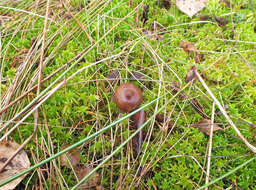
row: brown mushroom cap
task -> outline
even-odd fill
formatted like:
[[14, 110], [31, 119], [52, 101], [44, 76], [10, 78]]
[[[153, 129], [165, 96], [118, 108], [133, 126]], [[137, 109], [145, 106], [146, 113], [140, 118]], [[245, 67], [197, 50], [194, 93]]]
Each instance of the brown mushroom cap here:
[[118, 108], [122, 111], [126, 112], [130, 112], [135, 109], [141, 104], [142, 100], [142, 92], [140, 88], [135, 85], [131, 83], [124, 83], [117, 88], [114, 95], [114, 101]]

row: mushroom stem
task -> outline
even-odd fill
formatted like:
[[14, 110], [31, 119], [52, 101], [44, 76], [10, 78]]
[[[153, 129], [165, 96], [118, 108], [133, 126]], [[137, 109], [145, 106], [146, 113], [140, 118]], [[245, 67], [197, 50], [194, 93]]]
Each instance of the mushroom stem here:
[[[137, 129], [143, 125], [145, 123], [146, 119], [146, 113], [143, 109], [141, 110], [134, 115], [132, 117], [133, 122], [134, 122]], [[136, 150], [138, 156], [141, 152], [141, 150], [143, 139], [143, 130], [144, 129], [140, 130], [138, 134], [136, 135], [137, 141], [137, 145]]]

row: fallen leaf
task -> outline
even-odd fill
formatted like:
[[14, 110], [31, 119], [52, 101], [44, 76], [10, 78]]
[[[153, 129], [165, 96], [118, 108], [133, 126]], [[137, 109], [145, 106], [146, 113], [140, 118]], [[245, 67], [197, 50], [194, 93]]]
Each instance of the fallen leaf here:
[[167, 120], [166, 116], [164, 115], [166, 114], [157, 114], [156, 116], [156, 120], [159, 122], [163, 122]]
[[205, 7], [208, 1], [209, 0], [176, 0], [176, 4], [180, 11], [181, 11], [186, 14], [191, 18], [194, 16], [192, 15], [194, 15]]
[[[0, 174], [0, 182], [2, 182], [15, 175], [22, 172], [30, 167], [30, 162], [26, 153], [24, 150], [21, 150], [6, 167]], [[15, 142], [6, 141], [0, 142], [0, 169], [4, 164], [13, 154], [20, 146], [20, 145]], [[0, 186], [0, 190], [9, 190], [13, 189], [23, 180], [26, 175], [24, 175], [1, 187]]]
[[136, 71], [134, 71], [133, 70], [132, 75], [129, 79], [130, 80], [138, 80], [136, 81], [143, 80], [145, 78], [144, 75]]
[[[171, 91], [172, 94], [174, 95], [180, 91], [180, 83], [179, 83], [175, 81], [171, 83], [168, 87]], [[184, 92], [179, 92], [181, 93], [177, 96], [180, 98], [185, 98], [186, 96]]]
[[[86, 182], [81, 185], [78, 189], [81, 190], [87, 190], [92, 188], [95, 187], [95, 188], [98, 187], [98, 183], [100, 182], [100, 175], [96, 172], [94, 172], [89, 179], [90, 180]], [[78, 166], [75, 168], [75, 172], [80, 182], [80, 180], [81, 180], [88, 174], [89, 174], [93, 169], [94, 168], [87, 165], [81, 165], [83, 166]]]
[[13, 61], [10, 62], [11, 67], [14, 67], [12, 68], [19, 66], [22, 62], [23, 64], [23, 61], [25, 58], [28, 52], [28, 49], [21, 49], [14, 57]]
[[186, 52], [190, 52], [190, 51], [194, 52], [198, 51], [197, 50], [192, 42], [180, 42], [180, 47], [183, 48], [184, 51]]
[[198, 17], [199, 17], [201, 21], [212, 20], [212, 17], [209, 15], [198, 15]]
[[233, 7], [232, 3], [228, 0], [222, 0], [222, 2], [226, 4], [227, 7], [232, 8], [233, 8]]
[[203, 54], [196, 53], [196, 54], [194, 58], [195, 62], [199, 64], [202, 62], [203, 58]]
[[[199, 131], [204, 133], [209, 136], [210, 135], [211, 125], [211, 120], [207, 119], [203, 119], [202, 121], [192, 124], [191, 126], [198, 129]], [[213, 132], [217, 131], [218, 130], [223, 130], [222, 128], [218, 127], [218, 125], [214, 123], [213, 126]]]
[[196, 67], [194, 66], [192, 66], [186, 75], [185, 83], [186, 82], [187, 83], [193, 80], [193, 79], [197, 79], [196, 75], [195, 74]]
[[120, 77], [119, 71], [117, 70], [112, 71], [114, 72], [109, 73], [106, 77], [108, 81], [111, 85], [113, 85], [117, 83]]
[[209, 79], [205, 74], [201, 73], [200, 74], [202, 77], [203, 78], [211, 83], [216, 84], [224, 84], [224, 81], [220, 81]]
[[196, 100], [198, 99], [193, 98], [191, 102], [191, 105], [196, 112], [200, 114], [203, 118], [209, 119], [209, 117], [205, 112], [203, 106]]
[[170, 0], [158, 0], [156, 1], [158, 5], [160, 8], [164, 8], [168, 10], [171, 6], [171, 4]]
[[165, 135], [167, 135], [169, 130], [173, 130], [176, 129], [175, 125], [171, 122], [169, 118], [164, 114], [157, 114], [156, 117], [156, 121], [158, 121], [162, 126], [163, 127], [159, 128], [165, 132]]
[[217, 17], [214, 15], [213, 14], [214, 21], [216, 21], [217, 22], [219, 26], [224, 26], [228, 24], [228, 19], [224, 17]]
[[[80, 159], [80, 154], [78, 150], [76, 149], [78, 148], [75, 148], [71, 150], [60, 156], [60, 162], [61, 166], [68, 166], [66, 167], [71, 168], [70, 164], [68, 163], [70, 162], [72, 166], [73, 167], [74, 167], [79, 163], [81, 158]], [[62, 148], [63, 149], [64, 149], [68, 147], [70, 145], [67, 145]], [[68, 158], [69, 160], [69, 161], [67, 160]]]

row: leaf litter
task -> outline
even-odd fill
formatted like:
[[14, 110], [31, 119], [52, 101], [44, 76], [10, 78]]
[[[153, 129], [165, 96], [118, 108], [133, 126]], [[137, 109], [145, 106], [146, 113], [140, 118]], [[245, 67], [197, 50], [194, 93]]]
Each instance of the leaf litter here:
[[[209, 136], [210, 136], [210, 134], [212, 123], [211, 125], [211, 120], [207, 119], [204, 119], [200, 121], [190, 125], [195, 128], [197, 128], [200, 132], [204, 133]], [[219, 127], [216, 123], [213, 123], [213, 132], [220, 130], [224, 130], [223, 129]]]
[[186, 53], [190, 54], [188, 53], [193, 52], [195, 53], [194, 58], [195, 62], [199, 64], [202, 62], [203, 58], [203, 54], [198, 53], [198, 50], [197, 49], [192, 42], [188, 42], [182, 41], [180, 42], [180, 46]]
[[106, 76], [106, 78], [111, 85], [114, 85], [119, 81], [120, 75], [119, 71], [117, 69], [113, 71]]
[[191, 18], [197, 13], [203, 9], [207, 4], [208, 0], [176, 0], [176, 4], [180, 11], [181, 11], [186, 14]]
[[201, 21], [205, 21], [209, 20], [210, 21], [217, 22], [219, 26], [223, 26], [227, 25], [229, 21], [228, 20], [227, 18], [223, 17], [218, 17], [214, 14], [212, 15], [198, 15], [198, 17], [199, 17]]
[[[190, 97], [186, 95], [184, 91], [182, 91], [178, 96], [179, 98], [183, 100], [187, 99], [189, 100], [191, 105], [194, 110], [204, 118], [207, 119], [209, 119], [209, 117], [205, 112], [203, 106], [198, 102], [196, 98], [192, 98], [192, 100], [189, 99], [191, 99]], [[177, 82], [172, 82], [168, 87], [172, 92], [173, 96], [174, 95], [179, 91], [180, 91], [181, 87], [180, 89], [180, 84]]]
[[[96, 172], [94, 172], [91, 176], [89, 180], [89, 181], [84, 182], [78, 189], [81, 190], [85, 190], [93, 188], [93, 187], [97, 189], [101, 189], [99, 185], [98, 187], [98, 183], [100, 182], [100, 175]], [[93, 167], [91, 167], [88, 165], [82, 165], [80, 166], [79, 166], [75, 168], [75, 172], [77, 176], [79, 181], [81, 180], [93, 170]]]
[[[21, 150], [12, 160], [5, 168], [0, 174], [0, 182], [2, 182], [15, 175], [29, 168], [30, 166], [30, 162], [28, 158], [27, 153], [23, 150]], [[20, 145], [15, 142], [7, 141], [4, 141], [0, 142], [0, 169], [4, 165], [7, 160], [13, 155], [20, 146]], [[24, 175], [12, 181], [5, 185], [1, 187], [0, 186], [0, 190], [9, 190], [13, 189], [24, 179], [26, 175]]]
[[[77, 166], [77, 165], [80, 161], [81, 160], [80, 156], [80, 152], [76, 149], [78, 148], [75, 148], [71, 150], [66, 153], [61, 155], [60, 158], [60, 162], [61, 166], [68, 166], [66, 167], [71, 168], [71, 164], [72, 166], [73, 167]], [[70, 145], [67, 145], [62, 148], [64, 149], [66, 148]]]

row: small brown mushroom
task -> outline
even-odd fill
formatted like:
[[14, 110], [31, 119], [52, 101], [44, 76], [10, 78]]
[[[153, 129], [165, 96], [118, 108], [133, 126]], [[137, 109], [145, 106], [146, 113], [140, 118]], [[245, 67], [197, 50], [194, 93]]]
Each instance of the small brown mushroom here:
[[126, 112], [130, 112], [139, 107], [142, 101], [142, 92], [140, 88], [135, 85], [131, 83], [124, 83], [117, 88], [114, 94], [113, 102], [114, 100], [114, 102], [120, 110]]

